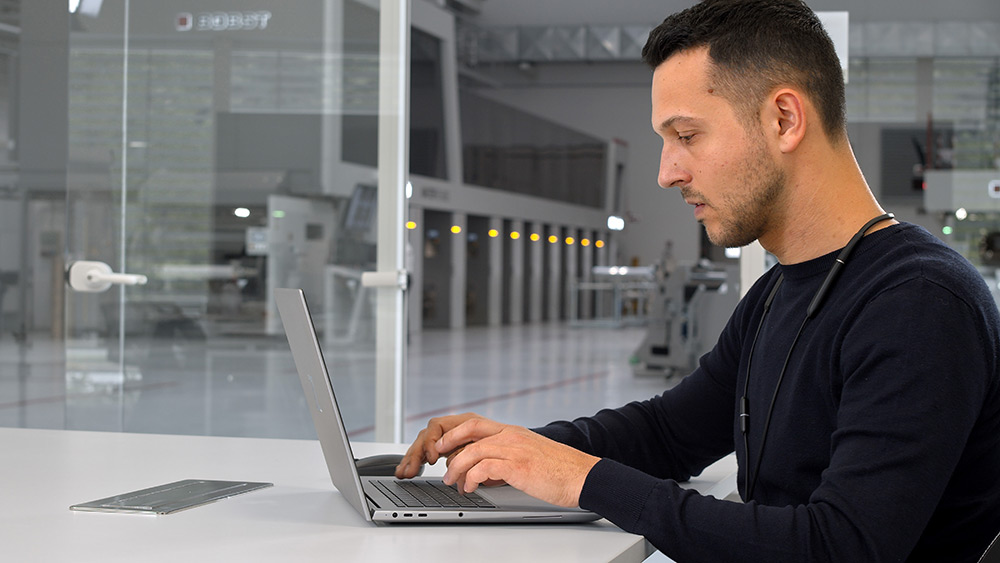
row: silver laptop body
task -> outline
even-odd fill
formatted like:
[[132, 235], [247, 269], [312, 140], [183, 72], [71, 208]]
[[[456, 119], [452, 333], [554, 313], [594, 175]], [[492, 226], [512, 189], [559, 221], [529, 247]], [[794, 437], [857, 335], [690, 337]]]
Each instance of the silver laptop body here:
[[[598, 519], [597, 514], [579, 509], [568, 509], [545, 503], [509, 486], [479, 488], [478, 492], [488, 506], [468, 506], [448, 508], [416, 507], [402, 506], [382, 490], [403, 482], [391, 477], [363, 477], [358, 474], [348, 437], [335, 397], [332, 384], [302, 289], [278, 289], [274, 290], [277, 306], [333, 484], [367, 521], [400, 523], [419, 522], [584, 522]], [[440, 483], [440, 478], [419, 478], [412, 481], [435, 481]]]

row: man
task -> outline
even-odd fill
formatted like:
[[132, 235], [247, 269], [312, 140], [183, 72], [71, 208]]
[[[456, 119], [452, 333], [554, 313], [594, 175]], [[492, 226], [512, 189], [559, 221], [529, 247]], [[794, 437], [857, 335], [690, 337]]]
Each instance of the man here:
[[[658, 182], [662, 188], [678, 188], [715, 245], [740, 246], [757, 240], [781, 262], [758, 281], [739, 304], [716, 345], [691, 375], [660, 397], [531, 431], [466, 414], [434, 419], [418, 437], [396, 472], [399, 477], [412, 477], [421, 464], [450, 456], [446, 480], [470, 492], [483, 483], [502, 481], [552, 503], [591, 509], [628, 531], [639, 533], [677, 561], [976, 561], [1000, 528], [1000, 317], [983, 279], [970, 264], [922, 229], [887, 217], [869, 190], [847, 139], [843, 77], [832, 45], [812, 11], [797, 0], [708, 0], [668, 18], [651, 33], [642, 56], [652, 68], [652, 126], [663, 141]], [[738, 458], [741, 504], [701, 496], [676, 485], [733, 450]]]

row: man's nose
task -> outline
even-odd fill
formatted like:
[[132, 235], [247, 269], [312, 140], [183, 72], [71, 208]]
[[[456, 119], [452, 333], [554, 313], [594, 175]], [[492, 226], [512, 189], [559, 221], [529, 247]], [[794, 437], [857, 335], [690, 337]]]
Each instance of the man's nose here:
[[685, 168], [680, 165], [675, 157], [669, 151], [664, 150], [661, 155], [660, 167], [658, 177], [658, 185], [663, 188], [671, 188], [681, 186], [690, 183], [691, 179], [690, 175]]

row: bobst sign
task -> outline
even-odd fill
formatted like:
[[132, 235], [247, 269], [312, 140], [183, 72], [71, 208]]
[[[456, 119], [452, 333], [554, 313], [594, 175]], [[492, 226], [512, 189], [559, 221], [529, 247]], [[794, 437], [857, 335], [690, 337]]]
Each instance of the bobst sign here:
[[245, 12], [207, 12], [195, 14], [188, 12], [179, 13], [176, 18], [176, 30], [181, 31], [227, 31], [260, 30], [266, 29], [272, 16], [270, 11], [247, 11]]

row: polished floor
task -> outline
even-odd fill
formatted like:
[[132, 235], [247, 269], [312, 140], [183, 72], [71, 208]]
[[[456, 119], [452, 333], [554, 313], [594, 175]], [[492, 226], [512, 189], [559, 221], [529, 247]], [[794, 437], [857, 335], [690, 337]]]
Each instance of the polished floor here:
[[633, 375], [629, 358], [643, 336], [643, 329], [572, 328], [559, 324], [495, 329], [479, 328], [462, 331], [424, 333], [412, 341], [408, 389], [407, 434], [413, 436], [429, 416], [451, 412], [473, 411], [498, 420], [529, 426], [541, 425], [555, 419], [568, 419], [592, 414], [598, 410], [652, 397], [674, 382], [663, 377]]
[[[117, 359], [118, 351], [94, 342], [55, 343], [40, 337], [21, 344], [8, 337], [0, 340], [0, 426], [288, 438], [309, 438], [315, 436], [284, 336], [228, 335], [197, 341], [143, 342], [134, 338], [126, 344], [124, 378]], [[429, 417], [470, 410], [509, 423], [533, 426], [557, 419], [569, 419], [658, 394], [676, 381], [660, 376], [634, 376], [628, 359], [644, 334], [642, 328], [572, 328], [564, 324], [540, 324], [511, 327], [424, 331], [410, 335], [405, 400], [405, 439], [412, 439]], [[374, 347], [363, 342], [325, 342], [324, 349], [349, 431], [354, 439], [373, 440]]]

